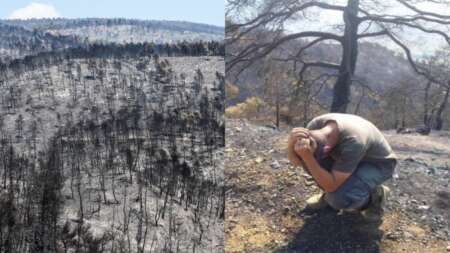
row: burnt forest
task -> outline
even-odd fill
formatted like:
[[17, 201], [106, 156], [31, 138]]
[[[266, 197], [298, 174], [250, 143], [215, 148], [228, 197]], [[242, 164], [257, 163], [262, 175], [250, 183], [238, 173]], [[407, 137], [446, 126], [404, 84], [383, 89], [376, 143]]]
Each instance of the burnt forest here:
[[215, 252], [223, 250], [224, 187], [223, 183], [224, 111], [224, 61], [223, 28], [186, 22], [148, 21], [117, 19], [32, 19], [25, 21], [0, 20], [0, 252]]

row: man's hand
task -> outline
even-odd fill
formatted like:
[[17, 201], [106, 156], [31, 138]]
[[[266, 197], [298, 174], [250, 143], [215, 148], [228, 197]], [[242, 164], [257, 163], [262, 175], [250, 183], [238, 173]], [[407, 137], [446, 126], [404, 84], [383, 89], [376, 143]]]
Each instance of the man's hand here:
[[295, 146], [299, 140], [304, 139], [308, 139], [309, 137], [309, 133], [308, 129], [302, 128], [295, 128], [291, 130], [288, 141], [288, 158], [291, 163], [295, 166], [298, 166], [302, 164], [299, 154], [297, 154], [295, 150]]
[[297, 141], [294, 147], [295, 152], [301, 157], [302, 157], [308, 154], [312, 154], [313, 153], [313, 149], [311, 144], [311, 140], [308, 138], [302, 138]]
[[289, 143], [293, 145], [299, 140], [302, 139], [309, 139], [309, 130], [305, 128], [293, 128], [291, 131], [289, 138]]

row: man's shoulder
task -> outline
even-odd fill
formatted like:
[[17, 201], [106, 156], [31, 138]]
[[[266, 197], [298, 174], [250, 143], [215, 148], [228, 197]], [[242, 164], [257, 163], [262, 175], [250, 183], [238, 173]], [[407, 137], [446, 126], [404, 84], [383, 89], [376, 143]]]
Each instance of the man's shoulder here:
[[313, 122], [323, 122], [329, 120], [362, 120], [366, 121], [367, 120], [355, 114], [339, 113], [327, 113], [325, 114], [324, 114], [317, 116], [310, 121], [310, 123]]
[[325, 114], [324, 114], [317, 116], [310, 121], [307, 125], [306, 128], [312, 130], [324, 127], [325, 123], [329, 120], [335, 120], [333, 119], [337, 116], [336, 114], [338, 113], [327, 113]]

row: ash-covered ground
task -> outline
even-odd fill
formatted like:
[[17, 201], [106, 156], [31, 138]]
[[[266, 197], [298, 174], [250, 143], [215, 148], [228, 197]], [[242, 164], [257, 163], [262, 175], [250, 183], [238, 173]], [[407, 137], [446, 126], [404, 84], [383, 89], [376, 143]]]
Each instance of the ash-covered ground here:
[[449, 215], [450, 149], [448, 145], [450, 138], [450, 132], [432, 132], [430, 136], [408, 135], [401, 135], [391, 131], [383, 132], [399, 157], [399, 163], [394, 178], [387, 183], [392, 190], [392, 194], [387, 203], [386, 210], [381, 222], [367, 222], [358, 214], [341, 214], [329, 208], [316, 212], [305, 211], [305, 200], [311, 195], [320, 191], [311, 177], [300, 168], [292, 167], [286, 157], [287, 130], [280, 131], [250, 123], [246, 120], [227, 119], [225, 158], [226, 167], [225, 174], [226, 189], [225, 248], [227, 252], [434, 252], [446, 252], [449, 248]]

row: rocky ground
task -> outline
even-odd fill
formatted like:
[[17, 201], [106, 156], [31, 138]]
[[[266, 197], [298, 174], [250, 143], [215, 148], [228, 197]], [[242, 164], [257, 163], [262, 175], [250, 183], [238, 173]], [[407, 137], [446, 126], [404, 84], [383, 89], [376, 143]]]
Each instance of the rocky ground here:
[[305, 201], [310, 195], [320, 191], [312, 179], [303, 170], [290, 166], [286, 156], [286, 143], [289, 132], [255, 125], [243, 120], [228, 119], [226, 132], [225, 165], [225, 175], [227, 187], [227, 208], [225, 222], [226, 252], [432, 252], [446, 252], [450, 250], [449, 224], [450, 196], [449, 188], [450, 176], [449, 166], [450, 162], [450, 132], [433, 132], [430, 136], [408, 135], [399, 135], [394, 132], [384, 132], [399, 157], [399, 165], [393, 179], [388, 183], [393, 193], [387, 204], [386, 211], [380, 222], [367, 222], [358, 214], [342, 214], [327, 208], [318, 212], [308, 212], [305, 208]]

